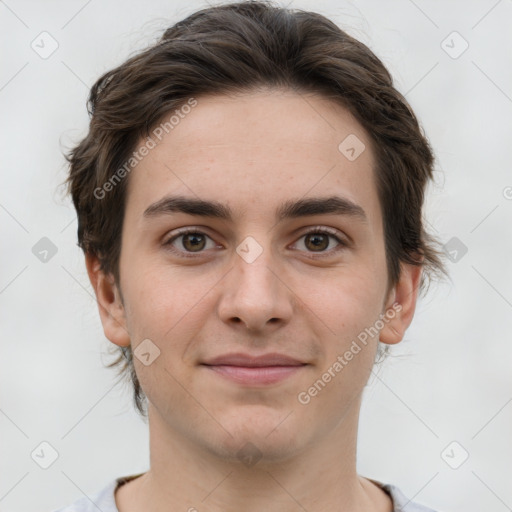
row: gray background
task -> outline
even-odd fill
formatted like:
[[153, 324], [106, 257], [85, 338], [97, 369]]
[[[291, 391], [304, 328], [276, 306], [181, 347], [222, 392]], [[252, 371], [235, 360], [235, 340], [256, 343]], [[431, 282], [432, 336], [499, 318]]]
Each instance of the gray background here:
[[[383, 367], [369, 380], [361, 415], [358, 460], [359, 474], [398, 485], [408, 497], [444, 511], [512, 511], [512, 378], [511, 333], [512, 321], [512, 174], [511, 170], [512, 68], [512, 0], [451, 1], [293, 1], [292, 6], [321, 12], [366, 44], [384, 61], [419, 117], [436, 153], [437, 182], [429, 191], [427, 217], [439, 239], [468, 249], [448, 263], [452, 282], [434, 286], [420, 303], [412, 326]], [[156, 39], [165, 27], [207, 3], [176, 1], [46, 1], [0, 0], [0, 32], [2, 52], [0, 83], [2, 185], [0, 189], [0, 220], [1, 224], [0, 279], [1, 349], [0, 372], [0, 511], [6, 512], [51, 510], [99, 490], [115, 477], [145, 471], [148, 464], [147, 427], [133, 411], [130, 386], [115, 383], [115, 372], [102, 367], [110, 358], [81, 253], [76, 244], [76, 214], [59, 187], [67, 172], [62, 152], [86, 134], [88, 119], [85, 103], [89, 88], [100, 75]], [[47, 441], [60, 455], [48, 469], [42, 469], [30, 456]], [[58, 251], [42, 263], [31, 250], [43, 236], [50, 239]], [[39, 35], [46, 30], [59, 45], [55, 52], [43, 59], [30, 45], [39, 45], [39, 52], [51, 50], [51, 38]]]

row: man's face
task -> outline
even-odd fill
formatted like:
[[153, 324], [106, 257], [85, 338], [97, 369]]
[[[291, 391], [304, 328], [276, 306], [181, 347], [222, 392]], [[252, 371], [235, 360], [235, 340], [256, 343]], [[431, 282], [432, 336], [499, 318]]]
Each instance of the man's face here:
[[[233, 456], [249, 441], [269, 460], [280, 460], [341, 431], [345, 417], [357, 418], [360, 397], [373, 365], [379, 335], [371, 337], [340, 371], [332, 367], [366, 328], [371, 328], [391, 304], [386, 296], [387, 278], [382, 216], [373, 173], [374, 159], [367, 133], [345, 109], [319, 96], [273, 91], [236, 96], [204, 96], [138, 165], [130, 176], [123, 229], [120, 265], [120, 286], [124, 303], [125, 324], [134, 352], [145, 339], [142, 361], [134, 357], [136, 372], [150, 403], [150, 421], [159, 422], [160, 430], [184, 438], [218, 455]], [[215, 202], [231, 212], [232, 219], [200, 215], [151, 207], [164, 199], [178, 196], [195, 201]], [[276, 217], [276, 213], [298, 201], [339, 197], [341, 211], [318, 213], [302, 208], [302, 215]], [[307, 392], [330, 367], [331, 379], [313, 393]], [[253, 368], [257, 356], [276, 354], [282, 359], [259, 362], [268, 368]], [[230, 358], [234, 354], [247, 356], [248, 360]], [[177, 236], [186, 227], [193, 234]]]

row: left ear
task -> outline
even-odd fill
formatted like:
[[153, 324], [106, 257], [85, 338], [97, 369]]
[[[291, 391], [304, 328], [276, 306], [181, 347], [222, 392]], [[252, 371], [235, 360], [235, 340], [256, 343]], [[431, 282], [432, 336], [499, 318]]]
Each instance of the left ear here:
[[397, 284], [390, 291], [384, 313], [384, 326], [380, 332], [379, 338], [382, 343], [391, 344], [399, 343], [402, 339], [413, 318], [417, 300], [422, 272], [422, 267], [409, 264], [402, 264], [400, 277]]

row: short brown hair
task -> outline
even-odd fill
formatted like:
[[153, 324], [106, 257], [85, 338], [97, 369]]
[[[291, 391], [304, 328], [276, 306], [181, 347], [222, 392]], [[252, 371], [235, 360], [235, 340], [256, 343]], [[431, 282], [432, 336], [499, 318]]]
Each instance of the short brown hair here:
[[[435, 241], [424, 228], [422, 210], [426, 185], [433, 177], [434, 156], [414, 113], [404, 97], [394, 88], [391, 74], [369, 48], [343, 31], [330, 20], [317, 13], [279, 7], [268, 2], [248, 1], [206, 8], [196, 12], [166, 30], [158, 42], [100, 77], [92, 87], [88, 100], [88, 111], [91, 117], [88, 135], [65, 156], [71, 167], [67, 182], [78, 216], [78, 244], [84, 252], [97, 255], [104, 273], [112, 273], [118, 285], [122, 227], [128, 179], [113, 180], [129, 159], [140, 142], [167, 115], [186, 104], [191, 98], [207, 94], [243, 93], [262, 87], [288, 88], [298, 92], [317, 93], [340, 104], [349, 110], [370, 135], [376, 158], [376, 184], [383, 214], [389, 285], [395, 285], [400, 275], [400, 263], [423, 266], [422, 289], [429, 276], [446, 273]], [[131, 350], [128, 346], [110, 366], [121, 365], [120, 375], [129, 374], [134, 388], [134, 402], [139, 412], [145, 417], [144, 403], [145, 397], [134, 370]]]

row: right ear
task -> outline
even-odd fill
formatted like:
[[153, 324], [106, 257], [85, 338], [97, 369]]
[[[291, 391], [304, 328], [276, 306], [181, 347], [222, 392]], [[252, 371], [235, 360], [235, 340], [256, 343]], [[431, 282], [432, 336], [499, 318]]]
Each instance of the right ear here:
[[120, 293], [113, 277], [111, 274], [105, 274], [100, 268], [100, 262], [96, 255], [88, 253], [85, 257], [87, 270], [91, 284], [95, 292], [100, 316], [105, 336], [113, 343], [122, 347], [126, 347], [130, 345], [130, 338], [126, 324], [126, 319], [124, 306], [122, 302]]

